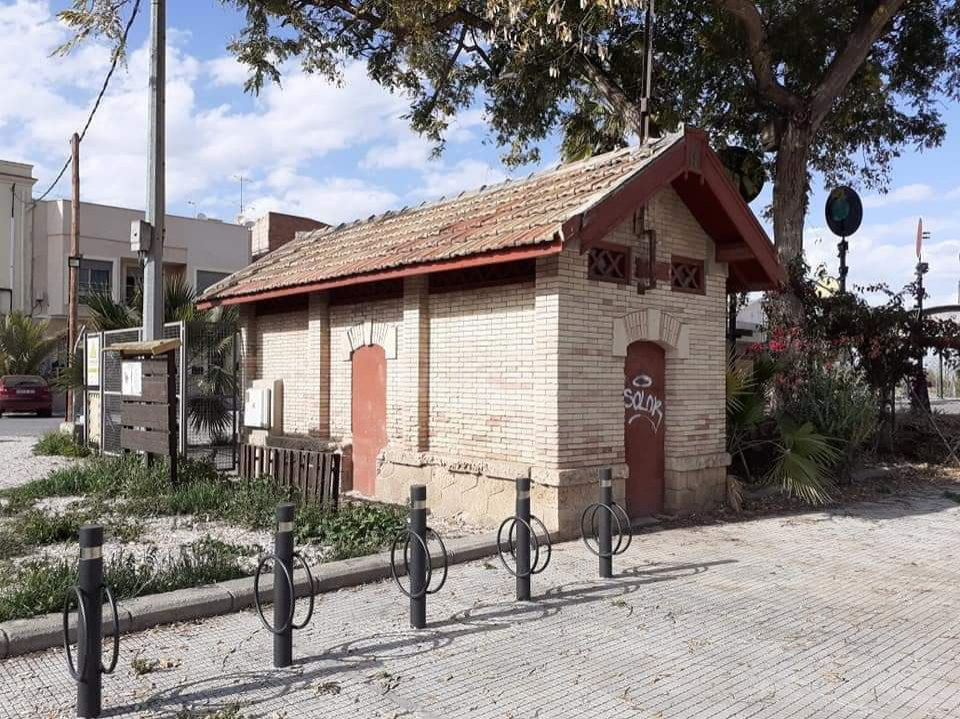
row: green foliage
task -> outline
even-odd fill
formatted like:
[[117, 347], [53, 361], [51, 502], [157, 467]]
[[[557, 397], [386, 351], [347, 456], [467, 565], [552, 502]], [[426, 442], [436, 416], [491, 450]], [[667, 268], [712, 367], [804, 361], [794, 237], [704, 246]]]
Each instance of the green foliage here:
[[839, 457], [839, 453], [831, 440], [819, 433], [810, 422], [799, 424], [787, 416], [782, 416], [777, 425], [780, 440], [774, 443], [775, 453], [774, 462], [762, 482], [778, 487], [788, 495], [797, 497], [813, 504], [821, 504], [829, 501], [831, 485], [828, 472]]
[[70, 435], [59, 432], [51, 432], [40, 438], [35, 444], [33, 448], [34, 455], [74, 457], [80, 458], [90, 456], [90, 451], [87, 447], [77, 444]]
[[836, 440], [819, 432], [811, 422], [799, 422], [781, 407], [775, 406], [773, 386], [782, 379], [786, 365], [768, 353], [760, 353], [750, 360], [729, 360], [727, 372], [727, 450], [734, 458], [736, 467], [749, 479], [777, 487], [786, 494], [816, 504], [829, 501], [830, 471], [840, 457]]
[[[247, 574], [240, 565], [240, 558], [248, 552], [245, 548], [206, 537], [163, 557], [156, 550], [141, 558], [129, 553], [120, 553], [105, 563], [104, 583], [112, 587], [117, 600], [129, 599], [145, 593], [164, 592], [238, 578]], [[76, 562], [72, 560], [35, 559], [25, 561], [15, 569], [12, 576], [0, 593], [0, 622], [60, 611], [70, 588], [76, 581]]]
[[867, 385], [861, 374], [848, 363], [811, 361], [802, 381], [783, 394], [783, 410], [798, 422], [808, 422], [824, 434], [838, 441], [841, 448], [834, 469], [841, 476], [848, 477], [868, 442], [875, 436], [879, 420], [879, 406], [876, 392]]
[[334, 545], [334, 558], [342, 559], [374, 553], [386, 547], [406, 525], [406, 510], [398, 506], [369, 503], [353, 503], [342, 506], [336, 511], [317, 505], [306, 505], [299, 510], [297, 521], [297, 541]]
[[0, 375], [19, 374], [31, 375], [38, 374], [42, 362], [56, 351], [59, 340], [58, 336], [49, 337], [49, 322], [45, 320], [36, 321], [22, 312], [16, 311], [5, 316], [0, 327]]
[[[778, 245], [789, 245], [791, 257], [800, 249], [811, 168], [826, 174], [828, 182], [857, 173], [868, 184], [884, 184], [892, 161], [903, 148], [938, 146], [944, 138], [943, 100], [960, 97], [959, 4], [954, 0], [858, 0], [752, 0], [666, 0], [657, 3], [652, 109], [655, 126], [670, 129], [683, 122], [706, 128], [719, 143], [733, 142], [759, 152], [761, 129], [771, 126], [778, 144], [770, 169], [774, 180], [774, 226]], [[514, 164], [538, 158], [537, 144], [561, 130], [567, 155], [576, 156], [616, 146], [637, 133], [643, 86], [646, 20], [641, 2], [555, 2], [551, 0], [482, 0], [405, 3], [383, 0], [348, 3], [337, 0], [221, 0], [244, 16], [246, 23], [228, 47], [251, 72], [246, 89], [258, 92], [298, 58], [305, 70], [339, 82], [345, 60], [365, 62], [369, 76], [389, 90], [410, 99], [410, 125], [441, 146], [456, 114], [482, 103], [492, 133]], [[130, 0], [87, 4], [78, 0], [61, 18], [79, 39], [100, 33], [118, 47], [119, 16]]]

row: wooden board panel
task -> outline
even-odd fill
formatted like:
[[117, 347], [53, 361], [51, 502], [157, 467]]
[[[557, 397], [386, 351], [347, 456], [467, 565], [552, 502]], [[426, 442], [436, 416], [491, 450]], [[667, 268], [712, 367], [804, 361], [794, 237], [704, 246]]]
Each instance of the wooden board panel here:
[[142, 427], [147, 429], [167, 431], [171, 430], [170, 423], [170, 405], [165, 403], [157, 403], [147, 404], [123, 401], [121, 411], [121, 425], [125, 427]]
[[137, 430], [128, 428], [121, 428], [121, 448], [133, 451], [143, 451], [164, 456], [170, 456], [170, 436], [168, 432], [148, 431]]
[[141, 366], [144, 378], [149, 376], [166, 378], [168, 375], [168, 363], [166, 359], [159, 359], [155, 360], [141, 360]]

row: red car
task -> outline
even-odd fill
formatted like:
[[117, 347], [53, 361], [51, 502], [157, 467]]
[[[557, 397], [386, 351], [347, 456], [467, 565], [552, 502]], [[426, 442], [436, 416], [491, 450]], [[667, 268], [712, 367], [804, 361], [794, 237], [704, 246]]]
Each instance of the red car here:
[[49, 386], [44, 378], [34, 375], [5, 375], [0, 378], [0, 416], [7, 412], [33, 412], [42, 417], [50, 417], [52, 413], [52, 398]]

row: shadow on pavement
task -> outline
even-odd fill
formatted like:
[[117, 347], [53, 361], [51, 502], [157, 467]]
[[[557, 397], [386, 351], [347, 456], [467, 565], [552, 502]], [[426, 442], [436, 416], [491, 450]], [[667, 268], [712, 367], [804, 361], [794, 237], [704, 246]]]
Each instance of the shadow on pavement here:
[[[226, 673], [164, 690], [141, 702], [106, 709], [102, 716], [118, 716], [132, 711], [149, 710], [156, 716], [173, 719], [192, 715], [183, 711], [186, 706], [209, 712], [226, 709], [238, 702], [246, 709], [309, 687], [345, 671], [382, 670], [389, 660], [413, 657], [450, 646], [459, 639], [473, 635], [506, 629], [522, 621], [534, 621], [558, 615], [567, 607], [615, 599], [632, 594], [645, 585], [696, 576], [714, 567], [736, 563], [736, 559], [692, 564], [652, 564], [627, 569], [611, 579], [570, 583], [550, 588], [529, 602], [478, 604], [432, 623], [428, 629], [380, 633], [334, 645], [314, 655], [301, 658], [289, 669], [280, 670], [265, 666], [263, 670]], [[264, 651], [264, 663], [269, 662], [269, 653]]]

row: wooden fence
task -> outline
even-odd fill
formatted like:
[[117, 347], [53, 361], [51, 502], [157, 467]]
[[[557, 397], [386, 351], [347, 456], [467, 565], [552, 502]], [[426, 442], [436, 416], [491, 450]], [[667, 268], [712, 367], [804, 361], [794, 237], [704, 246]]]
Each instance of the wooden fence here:
[[333, 509], [337, 507], [340, 484], [341, 464], [342, 458], [340, 454], [306, 450], [258, 446], [242, 444], [240, 448], [239, 474], [241, 478], [248, 479], [268, 475], [280, 486], [290, 488], [306, 502], [325, 504]]

